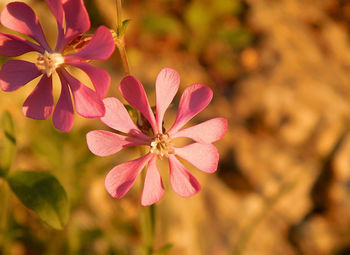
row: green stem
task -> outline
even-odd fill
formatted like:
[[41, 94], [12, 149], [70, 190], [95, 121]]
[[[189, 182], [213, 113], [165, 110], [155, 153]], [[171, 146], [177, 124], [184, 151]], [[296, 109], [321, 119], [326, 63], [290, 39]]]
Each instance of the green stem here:
[[125, 75], [130, 75], [130, 68], [127, 56], [125, 45], [125, 36], [122, 32], [122, 25], [123, 27], [122, 20], [122, 5], [121, 0], [117, 0], [117, 5], [116, 3], [117, 11], [117, 27], [116, 31], [117, 33], [117, 37], [115, 43], [117, 47], [120, 54]]
[[9, 191], [8, 186], [5, 180], [4, 179], [0, 179], [0, 253], [3, 254], [7, 254], [6, 251], [6, 240], [8, 215], [8, 211]]
[[[146, 255], [152, 255], [154, 252], [155, 227], [155, 204], [150, 206], [146, 206], [141, 208], [140, 221], [141, 226], [142, 240]], [[122, 62], [125, 75], [131, 75], [125, 44], [125, 31], [122, 31], [123, 22], [122, 19], [122, 5], [121, 0], [116, 0], [117, 18], [117, 26], [116, 31], [117, 35], [116, 38], [115, 43], [119, 51]], [[143, 181], [145, 178], [145, 173], [146, 169], [144, 169], [141, 174]], [[137, 111], [138, 117], [138, 121], [141, 120], [141, 115], [139, 111]], [[142, 157], [146, 153], [141, 149], [140, 152]]]

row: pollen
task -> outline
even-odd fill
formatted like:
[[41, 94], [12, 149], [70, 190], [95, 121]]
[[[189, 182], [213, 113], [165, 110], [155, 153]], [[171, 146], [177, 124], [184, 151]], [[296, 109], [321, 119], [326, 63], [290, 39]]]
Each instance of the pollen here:
[[174, 153], [173, 144], [171, 139], [168, 134], [157, 134], [152, 140], [150, 147], [151, 147], [150, 152], [157, 155], [161, 158], [164, 156], [169, 157], [169, 153], [170, 154]]
[[55, 72], [58, 67], [64, 63], [64, 59], [62, 55], [59, 53], [50, 53], [46, 51], [45, 51], [44, 55], [43, 55], [39, 53], [39, 55], [35, 64], [39, 71], [40, 71], [45, 74], [49, 77]]

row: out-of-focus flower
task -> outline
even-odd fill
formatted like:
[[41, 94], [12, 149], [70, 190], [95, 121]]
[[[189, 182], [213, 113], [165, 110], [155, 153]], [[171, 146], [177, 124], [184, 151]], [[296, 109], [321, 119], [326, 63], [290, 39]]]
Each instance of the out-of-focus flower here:
[[[31, 8], [23, 2], [13, 2], [8, 4], [1, 13], [0, 18], [1, 24], [7, 28], [30, 37], [34, 42], [12, 34], [0, 33], [0, 55], [7, 57], [15, 57], [33, 51], [39, 52], [35, 63], [19, 60], [8, 60], [2, 66], [0, 73], [0, 83], [3, 91], [15, 91], [37, 77], [42, 76], [36, 87], [23, 104], [23, 112], [25, 116], [35, 119], [47, 119], [53, 113], [53, 123], [56, 128], [67, 133], [72, 128], [74, 116], [73, 106], [70, 93], [72, 93], [77, 113], [86, 118], [97, 118], [104, 115], [105, 109], [102, 100], [108, 89], [110, 82], [110, 78], [107, 72], [99, 68], [86, 63], [89, 60], [106, 60], [113, 52], [115, 47], [113, 38], [109, 30], [103, 26], [99, 27], [88, 43], [77, 51], [69, 52], [72, 43], [90, 28], [90, 20], [82, 0], [45, 0], [57, 21], [58, 33], [57, 43], [53, 51], [48, 45], [37, 17]], [[95, 91], [87, 87], [67, 72], [64, 67], [66, 64], [80, 69], [86, 73], [92, 81]], [[53, 112], [52, 74], [56, 71], [61, 81], [61, 93]]]
[[[217, 170], [219, 155], [216, 148], [212, 143], [222, 138], [227, 130], [227, 120], [222, 118], [215, 118], [191, 127], [181, 129], [185, 124], [209, 104], [212, 98], [212, 90], [201, 84], [194, 84], [185, 89], [180, 100], [177, 116], [173, 126], [165, 133], [162, 126], [164, 114], [178, 90], [180, 78], [177, 72], [169, 68], [164, 68], [158, 75], [156, 82], [156, 116], [152, 111], [143, 87], [139, 81], [133, 76], [127, 76], [121, 82], [119, 89], [124, 98], [145, 117], [151, 126], [153, 135], [149, 136], [141, 131], [131, 119], [123, 104], [116, 98], [104, 98], [106, 113], [100, 120], [110, 127], [128, 135], [122, 135], [103, 130], [90, 131], [87, 135], [87, 143], [91, 152], [99, 156], [107, 156], [115, 153], [124, 148], [137, 145], [147, 145], [151, 150], [143, 157], [117, 165], [107, 174], [105, 181], [106, 188], [110, 195], [116, 198], [121, 198], [127, 193], [146, 164], [148, 164], [141, 201], [144, 206], [150, 205], [160, 200], [164, 192], [163, 184], [156, 165], [157, 158], [167, 157], [169, 162], [171, 186], [176, 193], [184, 197], [188, 197], [197, 193], [202, 188], [196, 179], [180, 162], [177, 157], [183, 158], [204, 172], [212, 173]], [[196, 142], [183, 147], [175, 147], [172, 140], [180, 137], [189, 138]]]

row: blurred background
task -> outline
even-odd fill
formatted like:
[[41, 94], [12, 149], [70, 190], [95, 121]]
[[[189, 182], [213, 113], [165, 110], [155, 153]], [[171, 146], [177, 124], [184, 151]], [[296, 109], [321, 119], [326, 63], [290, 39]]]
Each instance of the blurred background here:
[[[221, 158], [218, 171], [213, 175], [204, 174], [190, 166], [191, 171], [202, 183], [202, 192], [188, 199], [181, 198], [172, 191], [168, 179], [168, 169], [165, 159], [158, 165], [166, 187], [165, 197], [157, 204], [156, 247], [174, 244], [169, 254], [214, 255], [238, 254], [263, 255], [321, 255], [325, 254], [350, 255], [350, 40], [350, 2], [346, 0], [213, 0], [128, 0], [124, 4], [124, 19], [131, 19], [126, 34], [126, 43], [132, 73], [143, 83], [152, 103], [156, 74], [165, 66], [176, 69], [181, 75], [181, 91], [192, 83], [200, 82], [214, 89], [213, 102], [190, 123], [194, 124], [218, 116], [228, 118], [229, 129], [225, 137], [216, 143]], [[104, 177], [114, 165], [139, 157], [136, 149], [128, 149], [110, 157], [100, 158], [89, 152], [84, 135], [92, 129], [108, 129], [97, 120], [86, 120], [76, 115], [74, 127], [70, 133], [62, 133], [54, 129], [51, 121], [36, 121], [23, 117], [21, 106], [38, 80], [13, 93], [0, 92], [0, 111], [9, 110], [14, 117], [18, 138], [18, 150], [12, 170], [21, 169], [50, 171], [58, 178], [68, 193], [71, 209], [69, 222], [62, 232], [54, 230], [40, 220], [37, 215], [23, 206], [15, 196], [11, 193], [6, 222], [6, 254], [22, 255], [51, 254], [138, 254], [141, 243], [139, 218], [142, 181], [140, 180], [122, 200], [115, 200], [108, 195], [104, 187]], [[114, 0], [85, 0], [92, 23], [91, 33], [101, 24], [115, 29], [116, 15]], [[38, 16], [53, 45], [56, 37], [56, 24], [44, 0], [27, 0]], [[109, 96], [121, 97], [117, 89], [123, 73], [118, 51], [108, 61], [95, 63], [108, 71], [112, 78]], [[177, 94], [172, 108], [167, 111], [168, 127], [176, 115], [176, 107], [181, 93]], [[87, 84], [89, 79], [75, 70], [70, 70]], [[56, 99], [60, 91], [56, 76]], [[2, 8], [6, 1], [1, 1]]]

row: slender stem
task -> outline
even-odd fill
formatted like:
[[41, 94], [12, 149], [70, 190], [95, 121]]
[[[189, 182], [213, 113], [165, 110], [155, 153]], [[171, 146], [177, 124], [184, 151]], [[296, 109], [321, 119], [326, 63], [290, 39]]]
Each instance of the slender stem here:
[[117, 39], [116, 37], [115, 43], [117, 47], [120, 54], [124, 71], [125, 75], [130, 75], [130, 68], [127, 56], [125, 45], [125, 36], [122, 30], [123, 30], [122, 13], [122, 5], [121, 0], [117, 0], [116, 6], [117, 8], [117, 26], [116, 30], [117, 34]]
[[7, 222], [9, 193], [8, 186], [5, 180], [4, 179], [0, 179], [0, 254], [2, 251], [2, 254], [6, 254], [6, 242]]
[[[141, 208], [140, 220], [142, 236], [143, 246], [145, 249], [145, 255], [152, 255], [154, 252], [155, 227], [155, 205], [150, 206], [146, 206]], [[115, 43], [117, 47], [121, 57], [122, 62], [125, 75], [130, 75], [131, 73], [126, 51], [125, 42], [125, 31], [123, 31], [122, 10], [122, 5], [121, 0], [116, 0], [117, 16], [117, 21], [116, 36]], [[141, 174], [142, 180], [146, 179], [145, 178], [145, 173], [146, 169], [144, 169]], [[140, 151], [141, 157], [146, 153], [141, 147]], [[141, 115], [139, 111], [137, 111], [138, 116], [138, 120], [141, 120]]]

